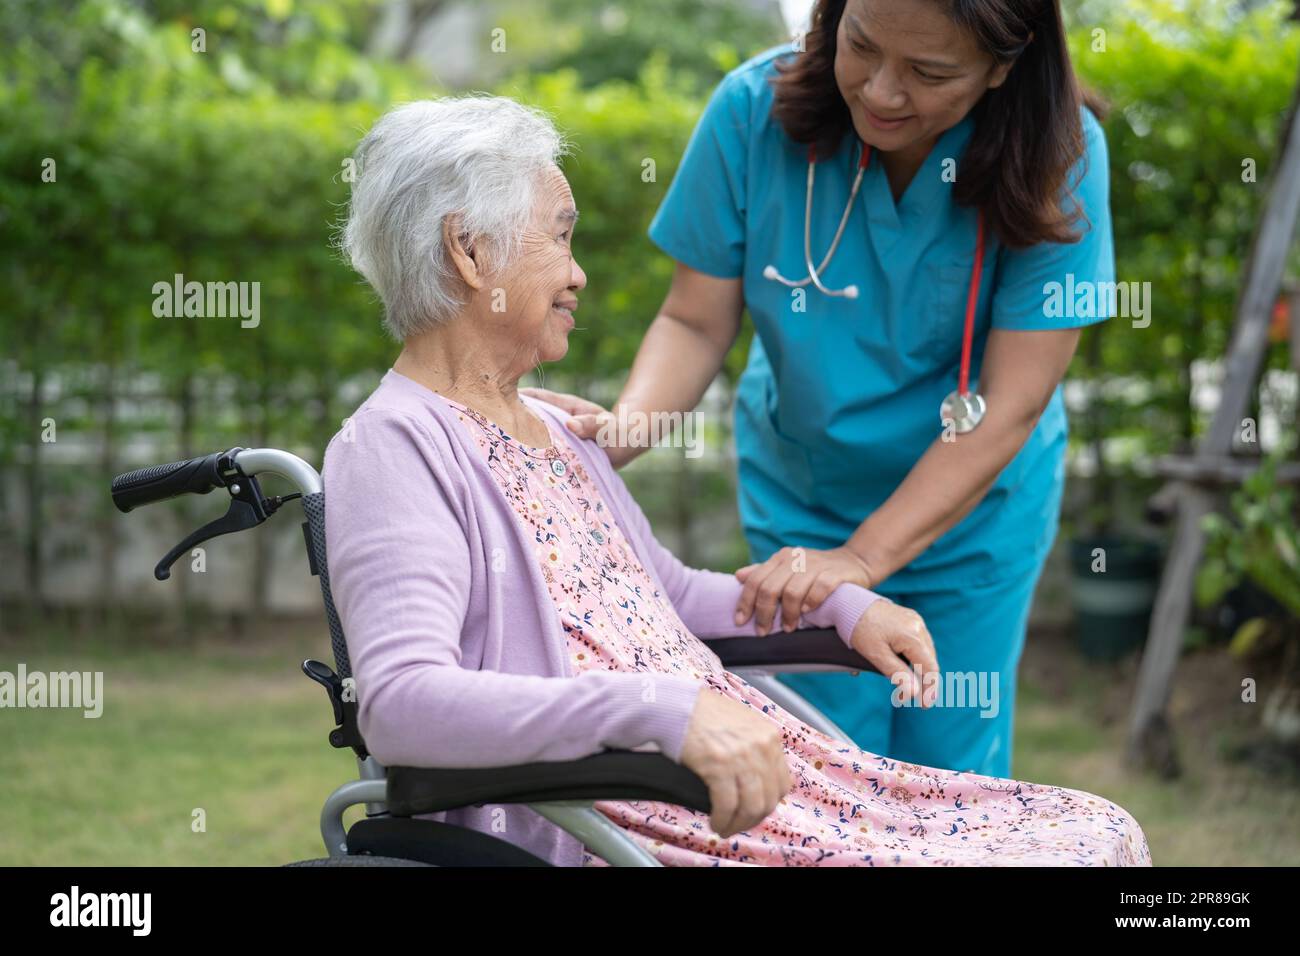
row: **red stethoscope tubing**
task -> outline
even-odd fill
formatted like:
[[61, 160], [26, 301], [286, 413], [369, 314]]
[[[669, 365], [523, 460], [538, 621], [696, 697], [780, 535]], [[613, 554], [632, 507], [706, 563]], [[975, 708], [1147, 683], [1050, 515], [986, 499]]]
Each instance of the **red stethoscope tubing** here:
[[979, 213], [977, 219], [977, 236], [973, 267], [968, 293], [966, 309], [958, 390], [960, 395], [969, 395], [969, 376], [975, 317], [979, 297], [985, 247], [985, 227], [983, 215]]

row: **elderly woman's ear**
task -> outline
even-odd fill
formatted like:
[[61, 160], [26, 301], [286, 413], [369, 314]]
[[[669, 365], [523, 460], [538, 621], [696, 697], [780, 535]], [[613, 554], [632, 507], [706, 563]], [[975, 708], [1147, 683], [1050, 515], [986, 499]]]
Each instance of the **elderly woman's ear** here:
[[486, 283], [485, 268], [469, 234], [463, 230], [461, 217], [455, 213], [444, 216], [442, 227], [443, 242], [448, 255], [457, 272], [465, 283], [475, 291], [482, 289]]

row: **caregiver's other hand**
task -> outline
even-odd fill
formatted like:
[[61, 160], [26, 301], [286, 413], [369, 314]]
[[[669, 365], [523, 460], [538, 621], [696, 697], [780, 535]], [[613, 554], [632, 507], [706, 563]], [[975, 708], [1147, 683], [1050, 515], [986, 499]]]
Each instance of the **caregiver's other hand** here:
[[784, 630], [791, 631], [797, 627], [801, 614], [820, 606], [840, 583], [853, 583], [869, 589], [872, 583], [872, 572], [866, 561], [846, 546], [825, 550], [791, 547], [782, 548], [763, 563], [742, 567], [734, 573], [744, 586], [736, 608], [735, 621], [739, 626], [754, 615], [757, 634], [767, 634], [775, 618], [778, 601], [781, 607]]
[[768, 816], [793, 785], [778, 725], [757, 715], [752, 709], [705, 687], [699, 693], [688, 727], [681, 755], [681, 763], [696, 773], [707, 785], [711, 801], [710, 825], [719, 836], [726, 837], [758, 825]]
[[[875, 600], [862, 615], [854, 629], [850, 642], [853, 649], [869, 661], [901, 691], [903, 700], [913, 700], [928, 708], [935, 700], [940, 672], [933, 640], [921, 616], [915, 611], [881, 597]], [[928, 673], [935, 675], [927, 680]]]
[[[597, 404], [580, 397], [565, 393], [557, 393], [544, 388], [528, 387], [519, 390], [524, 394], [559, 407], [572, 417], [565, 424], [578, 437], [597, 441], [603, 423], [614, 419], [613, 414]], [[636, 449], [614, 444], [601, 444], [613, 466], [617, 469], [635, 457]], [[612, 429], [613, 434], [618, 435], [617, 429]]]

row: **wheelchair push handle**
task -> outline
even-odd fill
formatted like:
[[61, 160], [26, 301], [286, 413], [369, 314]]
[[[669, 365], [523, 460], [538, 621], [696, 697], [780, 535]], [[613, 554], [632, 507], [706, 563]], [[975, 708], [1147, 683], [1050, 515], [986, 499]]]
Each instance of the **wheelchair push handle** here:
[[184, 494], [209, 494], [214, 488], [226, 486], [222, 475], [229, 470], [239, 449], [232, 449], [186, 460], [151, 466], [117, 476], [111, 482], [111, 493], [115, 506], [124, 513], [128, 513], [136, 507], [164, 500]]
[[[274, 448], [249, 449], [237, 447], [228, 450], [186, 460], [147, 467], [118, 476], [111, 481], [111, 494], [116, 507], [124, 513], [140, 506], [187, 494], [205, 495], [217, 488], [226, 489], [230, 499], [229, 511], [191, 533], [164, 556], [154, 568], [155, 579], [162, 581], [170, 578], [170, 567], [181, 555], [210, 538], [251, 528], [265, 521], [286, 501], [321, 491], [320, 476], [307, 463], [293, 454]], [[264, 496], [256, 476], [263, 472], [279, 474], [301, 490], [286, 496]]]

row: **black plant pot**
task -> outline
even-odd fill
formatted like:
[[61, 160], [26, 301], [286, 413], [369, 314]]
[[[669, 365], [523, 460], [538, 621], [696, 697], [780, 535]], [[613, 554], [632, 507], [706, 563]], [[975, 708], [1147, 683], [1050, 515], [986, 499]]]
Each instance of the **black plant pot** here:
[[[1159, 546], [1146, 540], [1117, 536], [1098, 536], [1071, 541], [1071, 584], [1077, 643], [1084, 656], [1095, 661], [1115, 661], [1141, 647], [1147, 635], [1161, 572], [1162, 556]], [[1093, 568], [1099, 561], [1098, 548], [1104, 553], [1104, 572]]]

